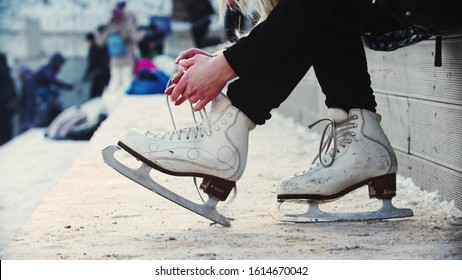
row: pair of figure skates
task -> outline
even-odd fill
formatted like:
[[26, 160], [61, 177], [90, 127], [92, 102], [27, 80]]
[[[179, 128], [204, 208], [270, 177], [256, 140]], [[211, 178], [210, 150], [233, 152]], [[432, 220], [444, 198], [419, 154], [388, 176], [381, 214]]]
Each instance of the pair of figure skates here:
[[[193, 127], [180, 129], [165, 133], [153, 133], [130, 129], [123, 134], [117, 145], [107, 147], [102, 151], [105, 162], [122, 174], [158, 194], [192, 211], [224, 226], [230, 226], [230, 221], [216, 210], [217, 202], [225, 201], [242, 175], [246, 166], [249, 132], [256, 126], [241, 111], [234, 107], [225, 95], [220, 94], [212, 102], [211, 109], [208, 113], [204, 112], [204, 120]], [[302, 172], [283, 179], [277, 189], [277, 201], [270, 210], [270, 214], [277, 220], [291, 222], [312, 222], [368, 220], [406, 217], [414, 215], [411, 209], [395, 209], [390, 200], [395, 196], [397, 163], [393, 150], [380, 125], [381, 115], [362, 109], [353, 109], [348, 113], [341, 109], [331, 108], [329, 112], [329, 118], [320, 120], [328, 123], [322, 137], [319, 154], [310, 168]], [[320, 211], [319, 204], [337, 199], [351, 191], [368, 184], [370, 198], [382, 199], [382, 206], [378, 211], [357, 213], [332, 213]], [[154, 181], [149, 174], [152, 168], [172, 176], [189, 176], [203, 178], [200, 189], [208, 195], [208, 200], [202, 204], [195, 203], [167, 189]], [[143, 163], [139, 169], [131, 169], [114, 158], [114, 153], [122, 148]], [[280, 211], [281, 203], [286, 202], [308, 203], [308, 210], [301, 214], [285, 214]]]

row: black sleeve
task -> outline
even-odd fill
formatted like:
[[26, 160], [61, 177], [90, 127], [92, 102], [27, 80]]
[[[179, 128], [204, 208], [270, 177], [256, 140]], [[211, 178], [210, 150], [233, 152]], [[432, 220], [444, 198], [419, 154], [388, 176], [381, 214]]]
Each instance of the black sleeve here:
[[42, 73], [42, 78], [45, 82], [44, 86], [54, 85], [61, 88], [68, 88], [72, 87], [72, 85], [58, 79], [55, 72], [50, 68], [52, 67], [46, 67]]
[[255, 27], [247, 36], [242, 38], [236, 43], [224, 52], [225, 58], [239, 77], [251, 77], [253, 73], [262, 67], [271, 67], [271, 60], [290, 55], [302, 50], [308, 40], [308, 45], [320, 27], [328, 21], [335, 1], [333, 0], [280, 0], [279, 4], [275, 7], [266, 20]]

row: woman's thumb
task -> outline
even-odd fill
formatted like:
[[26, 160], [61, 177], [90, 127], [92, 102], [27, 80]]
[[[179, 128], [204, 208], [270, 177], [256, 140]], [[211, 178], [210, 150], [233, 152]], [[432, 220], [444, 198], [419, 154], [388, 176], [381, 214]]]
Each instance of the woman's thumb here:
[[190, 66], [189, 63], [188, 59], [182, 59], [179, 61], [179, 65], [184, 67], [187, 68]]

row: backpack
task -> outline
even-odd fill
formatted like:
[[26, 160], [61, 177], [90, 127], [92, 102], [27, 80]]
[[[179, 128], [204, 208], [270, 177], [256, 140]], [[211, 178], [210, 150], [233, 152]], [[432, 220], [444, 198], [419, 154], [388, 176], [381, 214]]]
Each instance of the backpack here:
[[67, 135], [72, 128], [79, 124], [86, 122], [86, 115], [80, 111], [78, 107], [74, 105], [66, 109], [57, 116], [49, 125], [44, 135], [48, 138], [58, 140], [62, 139], [66, 139]]
[[50, 139], [57, 140], [89, 140], [100, 125], [107, 117], [101, 97], [95, 97], [84, 103], [80, 106], [71, 106], [60, 113], [51, 123], [46, 129], [45, 136]]
[[119, 32], [113, 31], [111, 33], [110, 31], [107, 41], [107, 46], [110, 56], [115, 57], [122, 57], [126, 55], [127, 53], [127, 49], [125, 41]]
[[163, 94], [165, 89], [167, 86], [169, 78], [162, 70], [142, 69], [138, 71], [138, 75], [133, 79], [129, 88], [126, 92], [127, 94], [132, 95], [159, 94]]

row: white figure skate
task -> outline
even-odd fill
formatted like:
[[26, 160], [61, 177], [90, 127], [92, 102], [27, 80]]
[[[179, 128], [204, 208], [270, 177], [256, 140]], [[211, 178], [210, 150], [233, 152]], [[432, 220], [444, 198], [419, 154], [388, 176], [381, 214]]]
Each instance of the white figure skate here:
[[[181, 129], [165, 133], [157, 133], [143, 132], [136, 129], [128, 129], [119, 140], [118, 146], [111, 146], [102, 151], [105, 162], [122, 174], [158, 194], [196, 213], [225, 226], [230, 226], [230, 220], [217, 212], [216, 206], [219, 201], [225, 201], [232, 189], [236, 187], [236, 182], [242, 175], [246, 166], [249, 130], [255, 126], [244, 114], [234, 107], [225, 95], [221, 94], [212, 102], [211, 111], [205, 115], [203, 122], [193, 127]], [[204, 178], [200, 187], [209, 197], [208, 201], [203, 204], [197, 204], [165, 188], [153, 180], [149, 174], [151, 168], [173, 176], [188, 176]], [[121, 148], [143, 162], [142, 166], [136, 170], [127, 167], [115, 159], [113, 154]]]
[[[311, 125], [311, 127], [322, 121], [329, 121], [322, 136], [319, 154], [315, 159], [312, 166], [307, 170], [283, 179], [277, 190], [277, 198], [280, 203], [274, 204], [269, 213], [277, 220], [291, 222], [318, 222], [372, 220], [397, 218], [413, 216], [412, 210], [395, 208], [390, 200], [395, 196], [396, 188], [396, 181], [397, 161], [393, 149], [380, 125], [381, 116], [368, 110], [360, 109], [353, 109], [348, 113], [340, 109], [329, 109], [330, 118], [321, 120]], [[337, 199], [350, 192], [364, 185], [369, 185], [369, 197], [382, 200], [382, 208], [376, 211], [359, 213], [332, 213], [324, 212], [319, 208], [319, 204]], [[280, 207], [285, 201], [309, 204], [307, 212], [302, 214], [282, 214]], [[330, 127], [328, 139], [324, 144], [324, 139]], [[329, 150], [331, 143], [333, 147]], [[323, 154], [324, 149], [327, 153]]]

